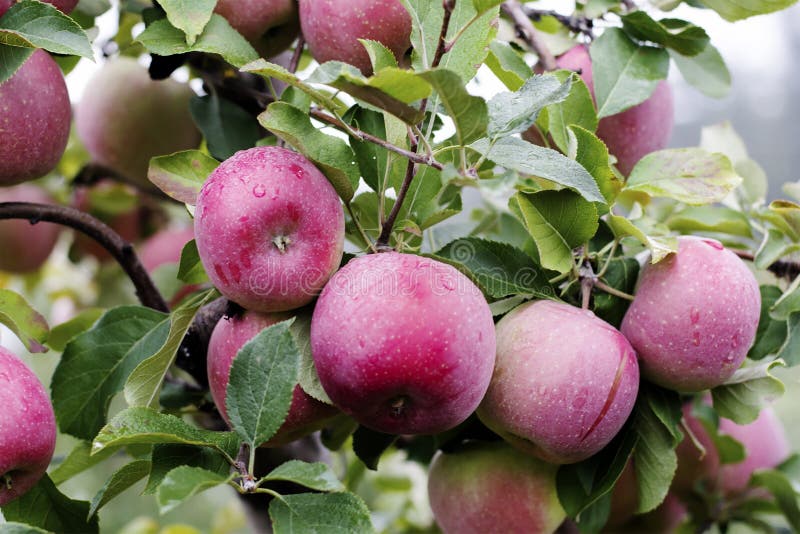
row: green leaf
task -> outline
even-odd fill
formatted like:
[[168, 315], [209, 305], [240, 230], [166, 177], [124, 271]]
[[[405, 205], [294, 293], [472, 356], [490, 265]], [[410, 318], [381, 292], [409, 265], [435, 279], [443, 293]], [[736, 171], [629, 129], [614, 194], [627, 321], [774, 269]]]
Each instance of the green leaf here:
[[569, 272], [573, 266], [572, 249], [588, 241], [598, 229], [598, 213], [594, 205], [570, 190], [544, 191], [532, 194], [518, 193], [511, 197], [509, 204], [511, 210], [527, 229], [537, 247], [542, 266], [560, 273]]
[[13, 522], [5, 522], [0, 525], [0, 534], [48, 534], [47, 531], [26, 524]]
[[213, 14], [201, 34], [193, 44], [187, 44], [184, 32], [172, 25], [166, 18], [152, 22], [135, 40], [145, 46], [150, 52], [160, 55], [167, 56], [190, 52], [203, 52], [220, 55], [223, 59], [234, 66], [240, 67], [259, 58], [258, 54], [248, 42], [237, 31], [232, 28], [226, 19], [217, 14]]
[[22, 47], [0, 44], [0, 84], [2, 84], [14, 75], [30, 56], [34, 53], [35, 49], [33, 48]]
[[[129, 406], [142, 406], [157, 407], [162, 383], [169, 369], [175, 361], [179, 347], [195, 316], [200, 308], [218, 296], [217, 290], [211, 290], [195, 295], [172, 312], [169, 318], [169, 333], [161, 348], [138, 365], [130, 374], [125, 384], [124, 389], [125, 398]], [[156, 329], [163, 329], [159, 324]]]
[[800, 311], [800, 278], [796, 278], [792, 282], [770, 309], [770, 313], [773, 318], [781, 320], [788, 319], [791, 313]]
[[0, 20], [0, 43], [18, 47], [41, 48], [57, 54], [76, 55], [92, 60], [94, 57], [89, 39], [85, 32], [76, 22], [53, 6], [43, 2], [25, 0], [12, 5]]
[[418, 74], [418, 76], [427, 81], [437, 93], [441, 102], [449, 117], [453, 120], [456, 131], [456, 137], [460, 145], [465, 145], [485, 135], [488, 123], [488, 110], [486, 102], [482, 98], [469, 94], [459, 76], [453, 72], [439, 68]]
[[[555, 74], [561, 79], [572, 79], [572, 84], [569, 94], [564, 101], [549, 106], [541, 117], [546, 119], [546, 130], [550, 135], [558, 148], [565, 154], [571, 154], [571, 135], [570, 128], [579, 127], [591, 133], [597, 129], [598, 121], [591, 92], [581, 78], [574, 72], [561, 70]], [[607, 165], [607, 155], [605, 164]]]
[[490, 51], [486, 59], [486, 64], [498, 78], [509, 90], [514, 91], [518, 90], [533, 74], [532, 70], [525, 61], [523, 55], [508, 43], [495, 40], [489, 46]]
[[270, 439], [283, 423], [288, 413], [292, 398], [293, 390], [297, 383], [300, 356], [299, 351], [289, 330], [291, 321], [283, 321], [265, 329], [241, 348], [232, 363], [226, 398], [226, 408], [233, 429], [243, 440], [251, 445], [251, 450]]
[[136, 460], [124, 466], [115, 472], [93, 498], [89, 512], [90, 517], [94, 515], [98, 510], [117, 496], [144, 478], [150, 472], [151, 464], [150, 460]]
[[115, 451], [110, 448], [98, 454], [91, 455], [91, 444], [87, 441], [79, 441], [76, 445], [63, 461], [48, 474], [55, 485], [59, 485], [77, 475], [89, 469], [113, 455]]
[[98, 520], [96, 516], [89, 517], [89, 503], [85, 501], [79, 501], [73, 500], [60, 492], [55, 486], [49, 476], [44, 475], [34, 487], [17, 499], [2, 506], [2, 512], [5, 520], [11, 522], [19, 522], [51, 532], [56, 532], [60, 534], [93, 534], [99, 532]]
[[[609, 262], [603, 280], [606, 284], [629, 294], [633, 294], [640, 269], [639, 263], [635, 258], [627, 257], [614, 257]], [[601, 291], [594, 292], [592, 309], [597, 316], [618, 328], [631, 301]]]
[[122, 390], [129, 375], [141, 361], [153, 354], [163, 345], [168, 332], [169, 322], [166, 314], [142, 307], [125, 306], [110, 310], [101, 317], [92, 329], [74, 338], [67, 346], [53, 376], [51, 387], [53, 404], [60, 430], [82, 439], [91, 440], [105, 424], [109, 404], [112, 397]]
[[761, 470], [757, 471], [751, 476], [750, 483], [750, 487], [762, 487], [767, 489], [774, 499], [793, 531], [800, 531], [800, 509], [798, 506], [798, 495], [791, 480], [786, 473], [776, 469], [774, 470]]
[[731, 22], [763, 14], [770, 13], [784, 9], [796, 3], [797, 0], [702, 0], [703, 4], [717, 12], [723, 18]]
[[533, 125], [539, 113], [544, 107], [561, 102], [566, 98], [570, 92], [572, 81], [572, 77], [568, 75], [562, 80], [553, 75], [535, 75], [528, 79], [518, 91], [512, 93], [502, 92], [495, 95], [488, 103], [489, 118], [488, 129], [489, 137], [493, 140], [499, 137], [523, 132]]
[[740, 425], [748, 424], [756, 419], [762, 407], [780, 397], [785, 392], [785, 385], [770, 373], [775, 366], [784, 366], [785, 364], [781, 359], [764, 363], [738, 369], [731, 378], [722, 385], [712, 389], [713, 406], [720, 416], [731, 420]]
[[195, 467], [183, 466], [174, 469], [167, 474], [158, 488], [156, 495], [159, 507], [159, 511], [162, 515], [172, 510], [191, 497], [201, 492], [226, 483], [234, 478], [233, 474], [226, 477], [214, 472]]
[[660, 261], [670, 254], [676, 252], [678, 247], [677, 238], [669, 236], [661, 237], [648, 236], [632, 222], [624, 217], [610, 213], [606, 221], [617, 238], [632, 237], [636, 239], [650, 250], [651, 256], [651, 263], [656, 263]]
[[213, 93], [202, 97], [194, 96], [190, 101], [189, 106], [193, 119], [203, 134], [208, 146], [209, 151], [215, 159], [222, 161], [230, 157], [238, 151], [253, 147], [262, 135], [257, 122], [252, 115], [236, 104]]
[[353, 451], [356, 455], [364, 464], [369, 470], [377, 470], [378, 465], [380, 458], [383, 454], [397, 439], [396, 435], [389, 434], [376, 431], [363, 426], [360, 424], [353, 434]]
[[670, 229], [683, 234], [690, 234], [698, 232], [715, 232], [745, 237], [752, 237], [750, 221], [746, 215], [740, 211], [722, 206], [690, 206], [670, 215], [666, 222]]
[[521, 294], [535, 296], [539, 298], [554, 298], [555, 290], [548, 282], [548, 277], [544, 270], [524, 252], [509, 244], [470, 237], [457, 239], [449, 243], [434, 254], [436, 258], [452, 264], [467, 274], [482, 290], [485, 294], [494, 298], [501, 298], [511, 295]]
[[294, 74], [279, 65], [271, 63], [263, 59], [259, 59], [242, 67], [240, 71], [254, 73], [266, 78], [274, 78], [284, 82], [298, 89], [309, 96], [315, 102], [325, 108], [332, 111], [337, 110], [341, 111], [342, 106], [324, 92], [320, 91], [306, 83]]
[[149, 408], [133, 407], [124, 410], [118, 414], [98, 433], [92, 445], [92, 454], [97, 454], [105, 449], [131, 445], [165, 444], [188, 445], [212, 448], [229, 457], [237, 455], [239, 444], [234, 432], [215, 432], [194, 427], [176, 416], [160, 413]]
[[183, 31], [186, 35], [186, 43], [190, 46], [194, 44], [197, 38], [203, 31], [206, 26], [209, 22], [217, 2], [216, 0], [159, 0], [159, 4], [166, 13], [167, 18], [173, 26]]
[[624, 30], [632, 37], [640, 41], [647, 41], [662, 45], [663, 47], [672, 49], [685, 56], [695, 56], [705, 50], [710, 40], [708, 35], [704, 29], [684, 20], [674, 19], [664, 19], [657, 22], [644, 11], [636, 10], [621, 17]]
[[776, 357], [785, 361], [787, 365], [794, 366], [800, 363], [800, 311], [794, 311], [788, 316], [787, 323], [787, 333], [785, 341], [778, 352]]
[[[361, 175], [369, 187], [374, 191], [379, 192], [383, 191], [386, 183], [392, 183], [403, 180], [407, 163], [406, 159], [383, 148], [373, 143], [351, 138], [350, 145], [355, 153]], [[346, 121], [360, 130], [391, 142], [396, 142], [405, 149], [407, 145], [407, 128], [400, 120], [375, 111], [364, 109], [359, 106], [354, 106], [345, 116]]]
[[502, 4], [503, 0], [472, 0], [473, 5], [477, 13], [480, 14], [496, 6]]
[[[781, 349], [787, 337], [788, 329], [786, 320], [776, 320], [771, 317], [770, 310], [783, 293], [779, 287], [770, 285], [762, 285], [760, 289], [761, 299], [761, 310], [755, 340], [747, 355], [749, 359], [757, 360], [776, 353]], [[797, 358], [790, 357], [787, 361], [797, 361]], [[790, 354], [785, 354], [784, 360]]]
[[337, 534], [367, 534], [375, 532], [370, 520], [369, 510], [361, 499], [352, 493], [330, 493], [326, 494], [304, 493], [305, 494], [286, 495], [279, 499], [275, 499], [270, 503], [269, 512], [275, 534], [297, 534], [314, 533]]
[[568, 138], [573, 137], [577, 143], [577, 148], [575, 156], [575, 160], [585, 168], [593, 177], [604, 198], [609, 205], [613, 204], [623, 185], [610, 166], [608, 149], [604, 142], [597, 137], [593, 132], [576, 124], [570, 124]]
[[193, 238], [183, 247], [177, 276], [179, 280], [187, 284], [202, 284], [209, 281], [208, 276], [202, 264], [197, 247], [196, 242]]
[[672, 50], [669, 51], [670, 56], [686, 81], [705, 95], [714, 98], [723, 98], [729, 94], [731, 86], [731, 75], [723, 58], [717, 49], [709, 43], [703, 51], [692, 57], [686, 56]]
[[332, 404], [332, 402], [323, 388], [319, 379], [311, 352], [310, 335], [310, 331], [312, 315], [310, 311], [304, 310], [299, 312], [295, 315], [295, 319], [290, 328], [290, 332], [300, 355], [300, 360], [298, 378], [299, 384], [305, 393], [318, 400], [327, 404]]
[[63, 352], [67, 344], [75, 337], [91, 328], [103, 314], [105, 310], [101, 308], [86, 308], [71, 319], [52, 328], [47, 338], [47, 345], [52, 349], [61, 352]]
[[0, 322], [12, 331], [19, 339], [29, 352], [36, 353], [46, 352], [48, 348], [44, 346], [49, 334], [49, 327], [45, 318], [34, 309], [30, 305], [22, 296], [15, 292], [5, 289], [0, 289]]
[[370, 58], [371, 64], [375, 73], [385, 68], [397, 68], [398, 64], [393, 52], [380, 42], [378, 41], [367, 39], [359, 39], [359, 41], [365, 48]]
[[222, 476], [229, 474], [231, 466], [224, 456], [214, 449], [182, 445], [154, 445], [151, 459], [152, 464], [143, 494], [154, 494], [163, 480], [169, 472], [178, 467], [183, 466], [195, 467], [214, 472]]
[[341, 198], [346, 202], [351, 200], [358, 185], [360, 175], [354, 152], [342, 139], [323, 133], [313, 126], [307, 114], [289, 104], [282, 102], [273, 102], [258, 118], [261, 125], [283, 139], [318, 166], [334, 187]]
[[583, 166], [575, 161], [564, 156], [557, 151], [537, 146], [514, 137], [504, 137], [492, 144], [486, 139], [481, 139], [469, 146], [500, 166], [528, 175], [537, 176], [574, 190], [582, 195], [586, 200], [594, 202], [605, 202], [604, 198], [593, 177]]
[[778, 230], [770, 228], [765, 234], [761, 244], [755, 254], [754, 263], [758, 269], [766, 269], [775, 262], [788, 255], [800, 251], [800, 244], [794, 243], [787, 243], [784, 233]]
[[314, 490], [326, 492], [338, 492], [346, 490], [344, 486], [327, 464], [319, 462], [310, 463], [297, 460], [289, 460], [276, 468], [263, 478], [263, 480], [270, 481], [285, 481], [294, 483]]
[[609, 28], [593, 42], [590, 51], [593, 67], [593, 77], [595, 94], [599, 118], [619, 113], [642, 102], [652, 95], [659, 81], [666, 78], [669, 66], [669, 54], [661, 48], [636, 45], [621, 29]]
[[644, 156], [632, 170], [624, 190], [642, 192], [654, 197], [662, 197], [671, 198], [689, 204], [706, 204], [721, 201], [742, 182], [742, 178], [736, 173], [727, 157], [719, 153], [710, 153], [698, 148], [682, 148], [661, 150]]
[[148, 179], [167, 195], [176, 200], [193, 206], [204, 182], [220, 163], [215, 159], [198, 150], [189, 150], [168, 155], [151, 158], [148, 174]]

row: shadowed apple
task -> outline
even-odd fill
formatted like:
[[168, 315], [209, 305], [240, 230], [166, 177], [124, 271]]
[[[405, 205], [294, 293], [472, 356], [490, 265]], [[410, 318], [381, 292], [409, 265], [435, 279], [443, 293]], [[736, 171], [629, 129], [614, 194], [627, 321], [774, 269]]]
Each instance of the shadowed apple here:
[[285, 50], [297, 37], [299, 30], [298, 8], [296, 0], [219, 0], [216, 5], [215, 11], [227, 19], [231, 26], [241, 33], [263, 57], [269, 58]]
[[[0, 270], [16, 273], [26, 273], [38, 270], [45, 262], [52, 252], [61, 230], [60, 226], [52, 223], [40, 222], [33, 224], [25, 220], [2, 220], [0, 226]], [[43, 204], [54, 204], [52, 197], [42, 189], [32, 184], [22, 184], [13, 187], [0, 189], [0, 202], [31, 202]]]
[[[64, 13], [70, 13], [78, 4], [79, 0], [40, 0], [44, 2], [51, 4]], [[15, 2], [15, 0], [0, 0], [0, 17], [2, 17]]]

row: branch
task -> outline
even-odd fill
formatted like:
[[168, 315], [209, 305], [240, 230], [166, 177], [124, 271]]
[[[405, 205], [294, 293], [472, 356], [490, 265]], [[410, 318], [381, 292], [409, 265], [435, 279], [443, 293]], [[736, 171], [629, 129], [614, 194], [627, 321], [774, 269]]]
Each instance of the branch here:
[[549, 10], [537, 9], [526, 6], [522, 6], [523, 11], [529, 18], [535, 22], [540, 21], [542, 17], [549, 16], [554, 18], [561, 24], [574, 33], [584, 34], [590, 38], [594, 38], [593, 29], [593, 20], [585, 16], [575, 15], [570, 16], [561, 14], [553, 10]]
[[89, 214], [70, 207], [22, 202], [2, 202], [0, 206], [0, 219], [27, 219], [32, 225], [42, 221], [50, 222], [70, 227], [83, 233], [96, 241], [114, 257], [134, 284], [138, 298], [143, 305], [159, 311], [170, 312], [167, 304], [136, 255], [132, 246], [111, 228]]
[[173, 200], [155, 186], [148, 186], [140, 181], [134, 180], [108, 167], [95, 163], [88, 163], [82, 167], [72, 180], [71, 184], [88, 186], [95, 184], [103, 179], [107, 179], [133, 187], [139, 192], [146, 194], [160, 200]]
[[517, 33], [529, 46], [536, 54], [545, 70], [549, 71], [558, 69], [555, 58], [541, 37], [538, 31], [534, 26], [518, 0], [506, 0], [502, 5], [502, 11], [513, 20]]
[[294, 73], [297, 71], [299, 64], [306, 42], [304, 37], [301, 32], [298, 38], [295, 49], [292, 56], [287, 70], [292, 73]]
[[[785, 278], [791, 280], [800, 275], [800, 263], [786, 260], [777, 260], [765, 269], [769, 271], [779, 278]], [[752, 262], [754, 261], [754, 254], [746, 251], [732, 249], [733, 252], [739, 257], [744, 260]]]

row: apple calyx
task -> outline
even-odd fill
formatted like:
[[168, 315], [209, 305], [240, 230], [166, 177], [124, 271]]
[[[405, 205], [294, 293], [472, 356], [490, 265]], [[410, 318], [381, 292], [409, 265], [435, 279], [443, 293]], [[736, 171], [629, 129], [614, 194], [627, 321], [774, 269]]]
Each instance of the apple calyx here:
[[291, 238], [287, 236], [280, 235], [273, 238], [272, 242], [281, 253], [285, 254], [288, 247], [292, 242]]
[[7, 473], [3, 475], [3, 482], [7, 490], [11, 490], [13, 487], [12, 479], [10, 473]]

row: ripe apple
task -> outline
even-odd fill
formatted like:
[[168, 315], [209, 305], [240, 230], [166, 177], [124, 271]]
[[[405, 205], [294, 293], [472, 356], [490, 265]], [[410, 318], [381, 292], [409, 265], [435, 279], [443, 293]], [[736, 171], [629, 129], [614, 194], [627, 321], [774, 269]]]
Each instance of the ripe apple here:
[[67, 88], [61, 70], [45, 50], [36, 50], [11, 77], [0, 85], [0, 131], [2, 135], [0, 146], [0, 186], [12, 185], [43, 176], [54, 168], [63, 154], [69, 137], [71, 110]]
[[678, 239], [678, 251], [656, 264], [648, 264], [643, 270], [634, 299], [623, 320], [621, 330], [637, 351], [645, 378], [668, 389], [687, 392], [694, 392], [715, 387], [728, 379], [741, 364], [754, 340], [760, 313], [760, 295], [758, 283], [743, 261], [716, 240], [683, 236]]
[[[617, 167], [623, 175], [629, 175], [634, 166], [643, 156], [666, 147], [670, 139], [674, 123], [673, 100], [672, 91], [667, 81], [660, 81], [651, 97], [643, 102], [618, 114], [602, 118], [599, 123], [596, 134], [607, 145], [609, 152], [617, 158]], [[594, 96], [594, 88], [591, 59], [588, 47], [584, 45], [579, 45], [572, 48], [557, 59], [559, 68], [577, 71]], [[536, 144], [543, 144], [538, 131], [533, 127], [522, 135], [525, 139]]]
[[323, 387], [335, 405], [364, 425], [377, 431], [395, 434], [433, 434], [452, 428], [466, 419], [475, 409], [486, 391], [494, 364], [495, 336], [492, 315], [484, 296], [470, 280], [452, 266], [428, 258], [391, 252], [361, 256], [351, 261], [331, 278], [318, 300], [312, 317], [311, 334], [312, 355]]
[[165, 264], [176, 263], [180, 262], [182, 250], [186, 244], [194, 238], [194, 231], [192, 227], [186, 228], [165, 229], [155, 234], [146, 240], [142, 245], [139, 252], [139, 258], [145, 268], [151, 272]]
[[430, 465], [428, 484], [429, 501], [437, 524], [445, 534], [521, 533], [526, 532], [544, 534], [555, 532], [566, 516], [557, 497], [555, 481], [557, 467], [519, 452], [502, 442], [487, 443], [471, 442], [463, 449], [453, 453], [437, 453]]
[[150, 158], [157, 156], [194, 148], [199, 144], [201, 136], [192, 119], [188, 105], [193, 92], [188, 85], [169, 79], [158, 81], [151, 80], [146, 69], [130, 58], [120, 57], [107, 62], [91, 79], [75, 114], [77, 133], [94, 161], [116, 171], [137, 183], [148, 185], [147, 174]]
[[619, 432], [632, 410], [638, 390], [639, 371], [635, 352], [623, 335], [591, 312], [558, 302], [542, 300], [521, 305], [514, 309], [497, 324], [497, 355], [494, 374], [487, 393], [478, 410], [478, 417], [492, 430], [521, 450], [553, 463], [561, 464], [578, 462], [598, 452]]
[[244, 36], [262, 56], [269, 58], [285, 50], [297, 37], [299, 30], [298, 10], [296, 0], [219, 0], [214, 11], [227, 19], [231, 26]]
[[262, 311], [282, 311], [299, 308], [312, 300], [339, 266], [342, 257], [344, 240], [344, 213], [336, 192], [322, 173], [302, 155], [280, 147], [258, 147], [239, 152], [221, 164], [204, 183], [197, 200], [195, 216], [195, 234], [199, 255], [212, 282], [224, 296], [249, 310]]
[[[61, 230], [61, 226], [52, 223], [40, 222], [33, 225], [25, 220], [2, 220], [0, 224], [0, 255], [0, 270], [16, 273], [26, 273], [38, 270], [45, 262], [53, 250]], [[43, 189], [31, 184], [22, 184], [8, 188], [0, 188], [0, 202], [31, 202], [45, 204], [55, 204], [54, 200]]]
[[46, 391], [33, 372], [29, 369], [13, 354], [5, 348], [0, 347], [0, 435], [0, 507], [20, 497], [36, 484], [46, 471], [54, 452], [56, 437], [56, 426], [54, 413]]
[[299, 0], [301, 29], [313, 56], [320, 63], [333, 60], [345, 62], [355, 66], [368, 76], [373, 72], [368, 53], [358, 39], [368, 39], [378, 41], [391, 50], [399, 60], [410, 47], [411, 19], [406, 9], [399, 0]]
[[[70, 13], [76, 6], [79, 0], [42, 0], [42, 1], [53, 5], [64, 13]], [[0, 17], [2, 17], [15, 2], [15, 0], [0, 0]]]
[[[228, 422], [226, 406], [226, 393], [231, 366], [239, 350], [262, 330], [276, 323], [291, 318], [285, 314], [266, 314], [254, 312], [246, 312], [242, 317], [223, 317], [216, 325], [209, 340], [207, 363], [210, 392], [222, 417]], [[339, 413], [335, 407], [323, 403], [306, 394], [298, 384], [294, 389], [291, 406], [285, 422], [264, 446], [277, 446], [286, 444], [318, 430]]]

